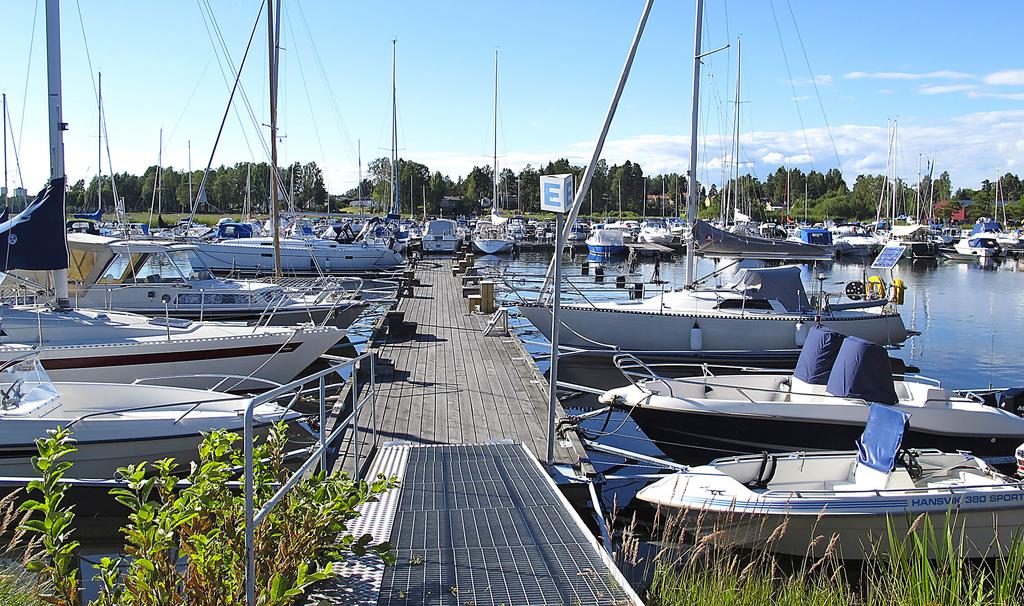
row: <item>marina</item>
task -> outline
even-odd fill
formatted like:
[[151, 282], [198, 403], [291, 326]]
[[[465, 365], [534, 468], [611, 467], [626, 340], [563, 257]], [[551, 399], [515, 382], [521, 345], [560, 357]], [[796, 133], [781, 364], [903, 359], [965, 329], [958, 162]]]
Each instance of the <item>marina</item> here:
[[[151, 54], [183, 9], [157, 4], [116, 16], [103, 4], [48, 1], [14, 8], [0, 80], [4, 174], [0, 203], [0, 601], [11, 606], [233, 605], [682, 606], [692, 604], [1019, 604], [1024, 602], [1024, 295], [1024, 182], [1017, 174], [1023, 69], [972, 74], [920, 56], [914, 72], [879, 71], [900, 53], [896, 42], [843, 51], [844, 39], [821, 36], [823, 16], [790, 7], [781, 23], [772, 2], [736, 10], [711, 0], [660, 5], [644, 0], [568, 14], [558, 2], [528, 22], [503, 7], [383, 5], [397, 32], [385, 41], [361, 4], [347, 8], [344, 36], [338, 6], [279, 0], [197, 5], [201, 20], [178, 28], [175, 61]], [[150, 39], [96, 34], [86, 22], [144, 18], [154, 24]], [[417, 34], [483, 23], [501, 23], [438, 45]], [[822, 11], [843, 24], [869, 11], [838, 4]], [[486, 133], [479, 158], [466, 152], [474, 126]], [[953, 98], [976, 107], [973, 114], [946, 116]], [[691, 71], [692, 78], [665, 78], [652, 90], [650, 74]], [[89, 42], [114, 74], [95, 71]], [[529, 48], [507, 33], [532, 30]], [[38, 38], [45, 70], [31, 62]], [[20, 103], [3, 85], [25, 86]], [[814, 97], [820, 117], [799, 110]], [[379, 117], [378, 141], [364, 139]], [[224, 86], [209, 82], [215, 62]]]

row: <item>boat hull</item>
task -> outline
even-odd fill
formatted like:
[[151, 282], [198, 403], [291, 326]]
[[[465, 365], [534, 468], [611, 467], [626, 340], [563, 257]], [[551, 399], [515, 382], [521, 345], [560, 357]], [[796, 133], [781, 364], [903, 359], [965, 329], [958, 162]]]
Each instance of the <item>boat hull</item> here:
[[483, 254], [499, 254], [509, 252], [512, 250], [514, 243], [512, 240], [497, 239], [474, 239], [471, 244], [475, 250]]
[[[281, 247], [281, 266], [284, 273], [291, 275], [315, 275], [337, 273], [355, 273], [378, 270], [397, 269], [404, 265], [401, 255], [384, 245], [354, 244], [336, 243], [324, 240], [315, 244], [303, 245], [286, 244]], [[249, 275], [264, 275], [273, 274], [275, 270], [272, 243], [269, 239], [260, 239], [250, 242], [243, 241], [196, 242], [195, 252], [212, 271], [218, 274]]]
[[[888, 527], [898, 540], [906, 537], [911, 526], [923, 533], [926, 523], [935, 530], [941, 543], [948, 527], [953, 541], [963, 548], [962, 558], [985, 558], [1003, 556], [1014, 539], [1019, 537], [1021, 527], [1024, 522], [1024, 509], [988, 509], [970, 510], [958, 509], [952, 504], [922, 514], [908, 496], [904, 511], [885, 514], [873, 513], [869, 510], [847, 515], [829, 512], [825, 515], [818, 515], [820, 511], [793, 513], [740, 513], [736, 511], [706, 509], [696, 506], [687, 509], [686, 528], [690, 534], [706, 534], [713, 529], [719, 530], [714, 539], [717, 545], [754, 550], [766, 549], [772, 552], [801, 557], [822, 557], [829, 548], [830, 540], [835, 537], [833, 548], [841, 559], [866, 559], [889, 552]], [[1009, 496], [1018, 498], [1024, 495], [1017, 493]], [[949, 500], [949, 496], [932, 498]], [[928, 520], [917, 520], [923, 514]]]
[[[797, 324], [814, 323], [814, 316], [757, 314], [715, 315], [703, 313], [692, 314], [569, 306], [562, 306], [559, 319], [566, 328], [559, 332], [560, 345], [588, 349], [618, 349], [624, 351], [696, 351], [691, 346], [690, 330], [699, 326], [702, 334], [700, 351], [759, 350], [799, 349]], [[899, 314], [879, 314], [821, 318], [820, 322], [828, 328], [846, 335], [859, 337], [881, 345], [895, 345], [904, 342], [908, 335]], [[550, 338], [551, 316], [550, 308], [537, 305], [519, 305], [520, 310], [546, 338]]]
[[595, 255], [606, 256], [624, 255], [627, 251], [627, 247], [623, 245], [603, 245], [590, 243], [588, 245], [588, 252]]
[[[680, 463], [697, 464], [719, 457], [766, 452], [823, 451], [850, 448], [864, 431], [864, 420], [848, 423], [749, 415], [726, 414], [640, 406], [624, 407], [640, 428], [667, 456]], [[949, 452], [966, 451], [983, 458], [993, 457], [1004, 458], [1013, 453], [1022, 440], [1022, 436], [967, 436], [959, 434], [943, 434], [920, 431], [911, 424], [910, 431], [905, 435], [903, 443], [906, 448], [935, 448]]]

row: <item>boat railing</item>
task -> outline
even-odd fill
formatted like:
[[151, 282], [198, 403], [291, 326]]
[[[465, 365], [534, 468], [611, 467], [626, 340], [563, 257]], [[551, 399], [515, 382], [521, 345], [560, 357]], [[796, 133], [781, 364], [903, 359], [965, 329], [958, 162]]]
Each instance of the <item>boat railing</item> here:
[[[871, 403], [861, 398], [835, 395], [825, 392], [817, 393], [796, 391], [785, 389], [723, 383], [707, 380], [716, 378], [710, 367], [734, 369], [749, 374], [781, 374], [780, 369], [764, 369], [704, 363], [689, 363], [677, 362], [659, 365], [701, 369], [701, 375], [685, 377], [668, 377], [658, 374], [648, 365], [631, 354], [621, 354], [613, 357], [613, 362], [627, 380], [643, 392], [650, 394], [657, 393], [644, 382], [636, 380], [658, 381], [667, 387], [669, 397], [677, 397], [673, 388], [673, 383], [682, 383], [734, 390], [752, 403], [759, 402], [747, 392], [762, 393], [777, 395], [820, 398], [861, 404], [866, 406]], [[646, 372], [636, 372], [637, 366]]]
[[[244, 489], [245, 511], [245, 583], [247, 604], [255, 604], [255, 528], [288, 493], [315, 467], [327, 473], [329, 448], [343, 436], [349, 433], [353, 459], [353, 474], [357, 482], [362, 480], [364, 469], [377, 448], [379, 439], [376, 393], [375, 353], [369, 352], [352, 358], [322, 356], [331, 363], [329, 367], [297, 380], [274, 388], [251, 399], [244, 413]], [[295, 391], [303, 391], [309, 384], [315, 384], [319, 409], [318, 444], [292, 474], [260, 508], [256, 510], [254, 468], [254, 410], [259, 405], [272, 402]], [[327, 420], [327, 376], [336, 374], [342, 376], [349, 371], [348, 380], [351, 408], [346, 418], [338, 420], [328, 434]], [[368, 407], [371, 420], [369, 425], [368, 452], [363, 456], [363, 445], [360, 436], [360, 413]], [[363, 394], [360, 390], [360, 373], [368, 369], [368, 387]]]

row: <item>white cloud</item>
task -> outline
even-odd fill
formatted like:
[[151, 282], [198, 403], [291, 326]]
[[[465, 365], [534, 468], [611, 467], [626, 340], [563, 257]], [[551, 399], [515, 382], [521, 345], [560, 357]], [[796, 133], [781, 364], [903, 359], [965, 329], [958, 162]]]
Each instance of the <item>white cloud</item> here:
[[781, 164], [785, 157], [782, 153], [776, 152], [771, 152], [761, 156], [762, 163], [767, 164]]
[[833, 76], [825, 74], [817, 75], [812, 78], [796, 78], [789, 81], [793, 84], [800, 86], [814, 84], [825, 86], [833, 85], [834, 80]]
[[975, 90], [977, 87], [971, 84], [950, 84], [946, 85], [923, 85], [918, 87], [917, 92], [923, 95], [935, 95], [971, 91]]
[[942, 79], [952, 80], [969, 79], [976, 77], [972, 74], [949, 70], [940, 70], [929, 72], [871, 72], [855, 71], [844, 74], [842, 78], [849, 79], [868, 79], [901, 80]]
[[973, 98], [996, 98], [1012, 100], [1024, 100], [1024, 93], [1004, 93], [989, 91], [969, 91], [966, 96]]
[[983, 80], [986, 84], [993, 85], [1001, 85], [1024, 86], [1024, 69], [1013, 69], [994, 72], [984, 76]]

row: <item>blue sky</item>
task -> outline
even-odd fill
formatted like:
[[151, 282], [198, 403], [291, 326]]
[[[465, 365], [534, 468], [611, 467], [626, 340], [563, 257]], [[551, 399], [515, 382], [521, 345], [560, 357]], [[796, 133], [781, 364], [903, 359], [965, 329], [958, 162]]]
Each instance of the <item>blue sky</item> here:
[[[340, 192], [355, 184], [357, 141], [361, 142], [363, 163], [386, 154], [390, 139], [390, 69], [392, 37], [398, 38], [398, 96], [401, 155], [455, 176], [491, 161], [493, 49], [500, 49], [498, 164], [516, 169], [563, 156], [582, 164], [588, 158], [643, 5], [641, 0], [368, 2], [284, 0], [281, 100], [282, 162], [313, 160], [325, 168], [330, 191]], [[702, 181], [721, 182], [729, 157], [737, 37], [742, 37], [741, 167], [762, 177], [782, 162], [823, 171], [840, 164], [846, 177], [885, 170], [888, 121], [899, 118], [898, 172], [915, 180], [919, 154], [934, 155], [937, 171], [950, 170], [956, 185], [970, 186], [1000, 170], [1020, 172], [1024, 156], [1024, 71], [1018, 35], [1024, 4], [985, 3], [968, 10], [956, 2], [825, 2], [808, 0], [706, 1], [705, 50], [732, 43], [733, 47], [704, 60], [699, 162]], [[211, 11], [236, 66], [259, 10], [260, 0], [136, 1], [67, 0], [61, 4], [67, 167], [71, 179], [87, 177], [96, 171], [96, 103], [82, 26], [94, 70], [101, 70], [113, 169], [138, 172], [157, 161], [160, 128], [164, 129], [164, 164], [185, 168], [190, 140], [193, 168], [205, 167], [227, 99], [230, 76], [207, 31]], [[646, 173], [683, 172], [688, 161], [689, 96], [694, 6], [686, 0], [657, 0], [603, 156], [610, 162], [641, 161]], [[4, 7], [5, 34], [0, 41], [0, 89], [8, 94], [25, 187], [36, 190], [47, 174], [43, 0], [8, 0]], [[267, 118], [265, 23], [261, 22], [241, 80], [253, 114], [237, 99], [213, 164], [266, 159], [260, 140]], [[11, 186], [18, 183], [10, 160]]]

